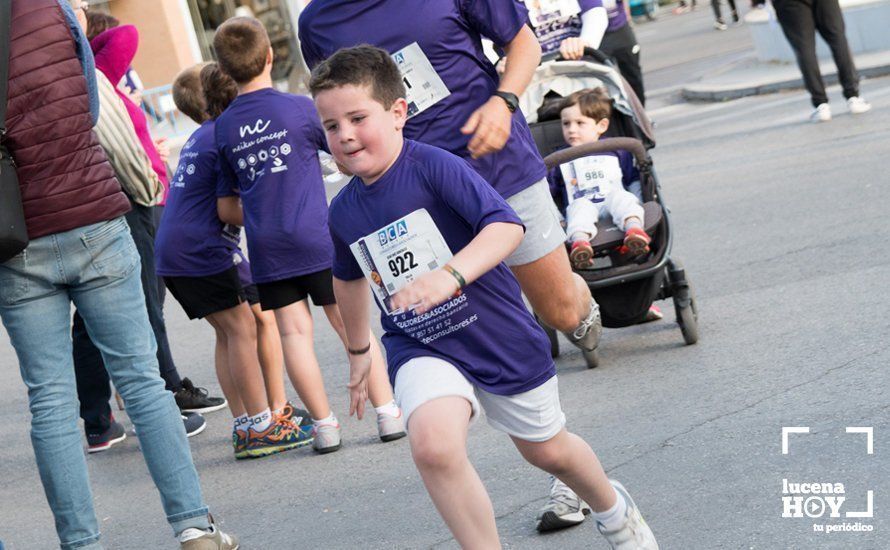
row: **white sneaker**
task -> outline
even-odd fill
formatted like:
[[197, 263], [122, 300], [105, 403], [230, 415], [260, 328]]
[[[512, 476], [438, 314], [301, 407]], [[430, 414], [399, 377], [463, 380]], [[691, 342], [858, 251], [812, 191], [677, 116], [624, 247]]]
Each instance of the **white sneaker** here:
[[725, 22], [724, 23], [722, 20], [719, 20], [715, 21], [714, 26], [715, 29], [720, 31], [724, 31], [728, 29], [728, 27]]
[[378, 432], [380, 439], [384, 442], [388, 442], [397, 440], [406, 436], [406, 432], [403, 414], [400, 409], [397, 417], [386, 413], [377, 413]]
[[313, 447], [316, 452], [323, 454], [334, 452], [340, 449], [341, 445], [341, 429], [338, 420], [335, 424], [315, 424], [314, 431], [314, 436]]
[[859, 96], [855, 96], [848, 99], [847, 102], [848, 108], [851, 114], [861, 114], [869, 111], [872, 107], [871, 105]]
[[543, 532], [566, 528], [582, 523], [591, 512], [591, 508], [582, 500], [566, 485], [552, 475], [550, 478], [551, 484], [548, 502], [541, 509], [538, 514], [536, 528], [539, 532]]
[[814, 109], [810, 116], [810, 120], [813, 122], [825, 122], [830, 121], [832, 117], [830, 105], [827, 103], [822, 103]]
[[612, 531], [606, 531], [602, 524], [597, 523], [597, 528], [610, 544], [612, 550], [658, 550], [658, 545], [653, 533], [641, 515], [633, 500], [622, 484], [614, 480], [610, 480], [611, 485], [615, 488], [619, 498], [624, 498], [627, 508], [624, 524], [619, 529]]
[[205, 531], [194, 528], [185, 529], [179, 536], [179, 541], [181, 550], [238, 550], [240, 547], [238, 538], [220, 531], [213, 523], [209, 531]]

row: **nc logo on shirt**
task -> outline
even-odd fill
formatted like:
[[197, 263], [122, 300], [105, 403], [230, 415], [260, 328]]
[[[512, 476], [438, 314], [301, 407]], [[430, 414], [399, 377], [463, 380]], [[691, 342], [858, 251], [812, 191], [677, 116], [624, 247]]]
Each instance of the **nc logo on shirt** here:
[[271, 123], [271, 121], [264, 121], [260, 118], [255, 122], [253, 126], [249, 125], [241, 126], [239, 130], [240, 136], [242, 139], [248, 134], [253, 135], [265, 132]]
[[388, 242], [393, 241], [407, 234], [408, 233], [406, 221], [402, 220], [385, 228], [378, 232], [378, 239], [381, 246], [386, 245]]

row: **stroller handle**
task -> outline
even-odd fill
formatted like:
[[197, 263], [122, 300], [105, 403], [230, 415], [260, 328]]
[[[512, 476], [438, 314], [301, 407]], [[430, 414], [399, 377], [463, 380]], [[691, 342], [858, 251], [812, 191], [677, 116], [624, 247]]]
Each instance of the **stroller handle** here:
[[[587, 58], [591, 59], [600, 64], [612, 66], [611, 58], [599, 50], [597, 49], [586, 46], [581, 59]], [[563, 58], [558, 50], [542, 55], [541, 59], [541, 63], [553, 61], [568, 61]]]
[[618, 137], [614, 138], [608, 138], [560, 150], [550, 154], [543, 159], [548, 169], [556, 167], [560, 165], [592, 154], [622, 150], [626, 150], [633, 154], [639, 167], [645, 166], [650, 162], [646, 149], [641, 141], [635, 138]]

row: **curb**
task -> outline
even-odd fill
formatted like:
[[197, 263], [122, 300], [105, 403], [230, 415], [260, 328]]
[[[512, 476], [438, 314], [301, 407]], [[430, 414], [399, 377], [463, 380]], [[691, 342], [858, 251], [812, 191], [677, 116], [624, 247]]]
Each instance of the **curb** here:
[[[734, 87], [727, 85], [722, 86], [718, 85], [710, 87], [706, 84], [697, 84], [683, 88], [681, 94], [684, 99], [692, 101], [718, 102], [738, 99], [743, 97], [776, 93], [780, 91], [802, 89], [804, 85], [802, 77], [798, 76], [794, 78], [765, 83], [749, 85], [741, 85]], [[890, 75], [890, 64], [885, 64], [858, 68], [859, 77], [872, 78]], [[829, 73], [822, 73], [826, 85], [837, 84], [839, 80], [836, 70]]]

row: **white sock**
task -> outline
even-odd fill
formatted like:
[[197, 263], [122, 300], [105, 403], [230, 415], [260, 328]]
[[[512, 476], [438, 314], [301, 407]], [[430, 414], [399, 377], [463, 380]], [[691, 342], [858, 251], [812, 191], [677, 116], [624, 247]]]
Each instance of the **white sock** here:
[[569, 241], [573, 243], [580, 240], [591, 241], [591, 234], [584, 232], [575, 232], [570, 236]]
[[375, 410], [378, 415], [385, 414], [390, 416], [397, 417], [400, 415], [400, 409], [396, 404], [394, 400], [379, 407], [375, 407]]
[[236, 417], [233, 421], [233, 431], [237, 431], [240, 430], [246, 432], [250, 424], [250, 420], [246, 413]]
[[629, 230], [635, 227], [642, 229], [643, 227], [641, 222], [638, 218], [635, 217], [625, 220], [625, 231]]
[[339, 424], [338, 421], [332, 410], [328, 417], [321, 419], [311, 419], [315, 425], [331, 425], [336, 426]]
[[627, 512], [627, 504], [624, 498], [616, 490], [616, 503], [610, 509], [600, 512], [593, 511], [591, 515], [598, 523], [602, 524], [606, 531], [614, 531], [622, 527], [625, 521], [625, 517]]
[[271, 410], [267, 408], [259, 414], [250, 417], [250, 428], [255, 432], [261, 432], [267, 430], [271, 426], [272, 420]]

